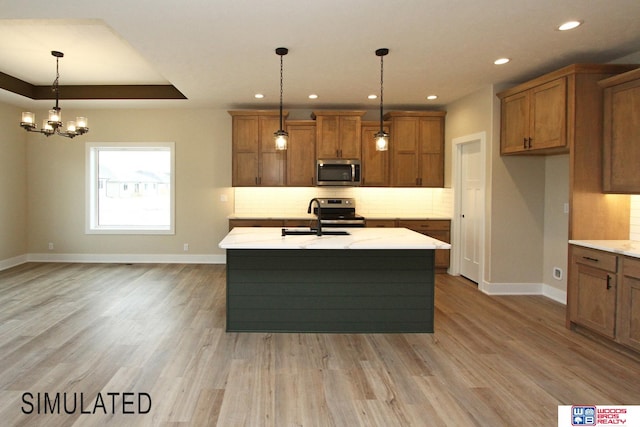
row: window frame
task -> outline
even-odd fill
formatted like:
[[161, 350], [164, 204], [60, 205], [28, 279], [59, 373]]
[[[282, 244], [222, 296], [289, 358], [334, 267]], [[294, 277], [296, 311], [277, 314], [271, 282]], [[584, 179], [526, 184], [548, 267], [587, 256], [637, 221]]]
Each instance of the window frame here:
[[[175, 142], [121, 142], [115, 143], [87, 142], [85, 147], [86, 167], [85, 177], [86, 197], [85, 234], [114, 234], [175, 235]], [[127, 151], [169, 151], [170, 155], [170, 222], [168, 227], [162, 226], [125, 226], [121, 225], [111, 226], [98, 226], [98, 193], [100, 182], [98, 178], [98, 153], [102, 150]]]

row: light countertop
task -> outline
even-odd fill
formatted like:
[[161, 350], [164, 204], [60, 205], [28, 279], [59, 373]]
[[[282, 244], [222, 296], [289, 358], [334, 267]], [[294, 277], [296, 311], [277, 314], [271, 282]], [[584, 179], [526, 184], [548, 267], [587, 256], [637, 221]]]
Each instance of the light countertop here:
[[570, 240], [569, 243], [576, 245], [609, 252], [633, 257], [640, 258], [640, 241], [626, 240]]
[[[282, 236], [281, 227], [236, 227], [219, 243], [219, 247], [225, 249], [450, 249], [452, 245], [405, 228], [345, 228], [351, 234], [344, 236], [337, 236], [325, 235], [321, 236], [309, 235], [292, 235]], [[286, 228], [290, 230], [303, 230], [298, 228]], [[326, 230], [340, 230], [335, 227]]]

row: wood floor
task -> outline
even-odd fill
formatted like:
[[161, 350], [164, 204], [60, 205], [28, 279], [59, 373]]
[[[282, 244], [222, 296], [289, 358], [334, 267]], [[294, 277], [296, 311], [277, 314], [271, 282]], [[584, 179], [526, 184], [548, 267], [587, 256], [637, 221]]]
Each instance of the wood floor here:
[[[251, 334], [225, 333], [225, 268], [220, 265], [31, 264], [0, 272], [0, 424], [13, 426], [120, 425], [318, 426], [556, 426], [558, 404], [640, 404], [640, 360], [564, 328], [564, 307], [540, 296], [488, 297], [465, 280], [445, 275], [437, 276], [435, 334]], [[52, 399], [64, 394], [84, 397], [84, 408], [66, 411]], [[148, 395], [152, 401], [148, 413], [137, 408], [137, 399]], [[105, 398], [103, 406], [97, 405], [99, 395]]]

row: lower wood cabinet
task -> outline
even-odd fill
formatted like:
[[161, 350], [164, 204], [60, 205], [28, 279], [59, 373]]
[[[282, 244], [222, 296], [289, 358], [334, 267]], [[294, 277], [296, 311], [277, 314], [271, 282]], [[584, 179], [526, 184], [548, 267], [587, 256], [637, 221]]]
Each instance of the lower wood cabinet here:
[[284, 227], [284, 219], [229, 219], [229, 231], [236, 227]]
[[[395, 219], [376, 219], [372, 220], [366, 219], [366, 227], [404, 227], [444, 242], [450, 243], [450, 220], [431, 220], [427, 219], [423, 220]], [[437, 272], [446, 272], [450, 264], [450, 250], [435, 250], [435, 266]]]
[[620, 343], [640, 351], [640, 259], [624, 257], [622, 261], [621, 281], [618, 292], [619, 298], [618, 297], [617, 335]]
[[571, 252], [570, 281], [569, 303], [570, 321], [610, 338], [615, 338], [617, 276], [617, 256], [609, 253], [575, 246]]
[[580, 326], [633, 349], [640, 351], [640, 260], [603, 251], [570, 245], [570, 260], [567, 307], [568, 323], [570, 327]]

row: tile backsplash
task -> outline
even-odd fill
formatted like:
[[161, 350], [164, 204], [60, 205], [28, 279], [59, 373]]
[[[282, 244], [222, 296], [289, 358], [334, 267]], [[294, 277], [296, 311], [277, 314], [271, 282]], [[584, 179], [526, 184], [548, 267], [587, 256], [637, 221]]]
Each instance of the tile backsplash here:
[[[448, 188], [426, 188], [422, 189], [408, 188], [380, 188], [350, 187], [346, 188], [324, 187], [267, 187], [236, 187], [235, 192], [235, 206], [234, 213], [240, 215], [276, 216], [305, 214], [310, 199], [314, 197], [351, 197], [356, 199], [357, 212], [366, 217], [449, 217], [453, 216], [453, 190]], [[640, 241], [640, 195], [631, 196], [630, 233], [629, 239]]]
[[630, 240], [640, 241], [640, 195], [631, 196], [630, 224]]
[[356, 199], [356, 212], [366, 217], [403, 217], [407, 218], [416, 217], [451, 217], [453, 213], [453, 190], [446, 188], [380, 188], [348, 187], [344, 188], [332, 187], [288, 187], [284, 188], [276, 187], [236, 187], [235, 192], [235, 215], [280, 216], [284, 214], [289, 215], [305, 214], [310, 199], [314, 197], [350, 197]]

